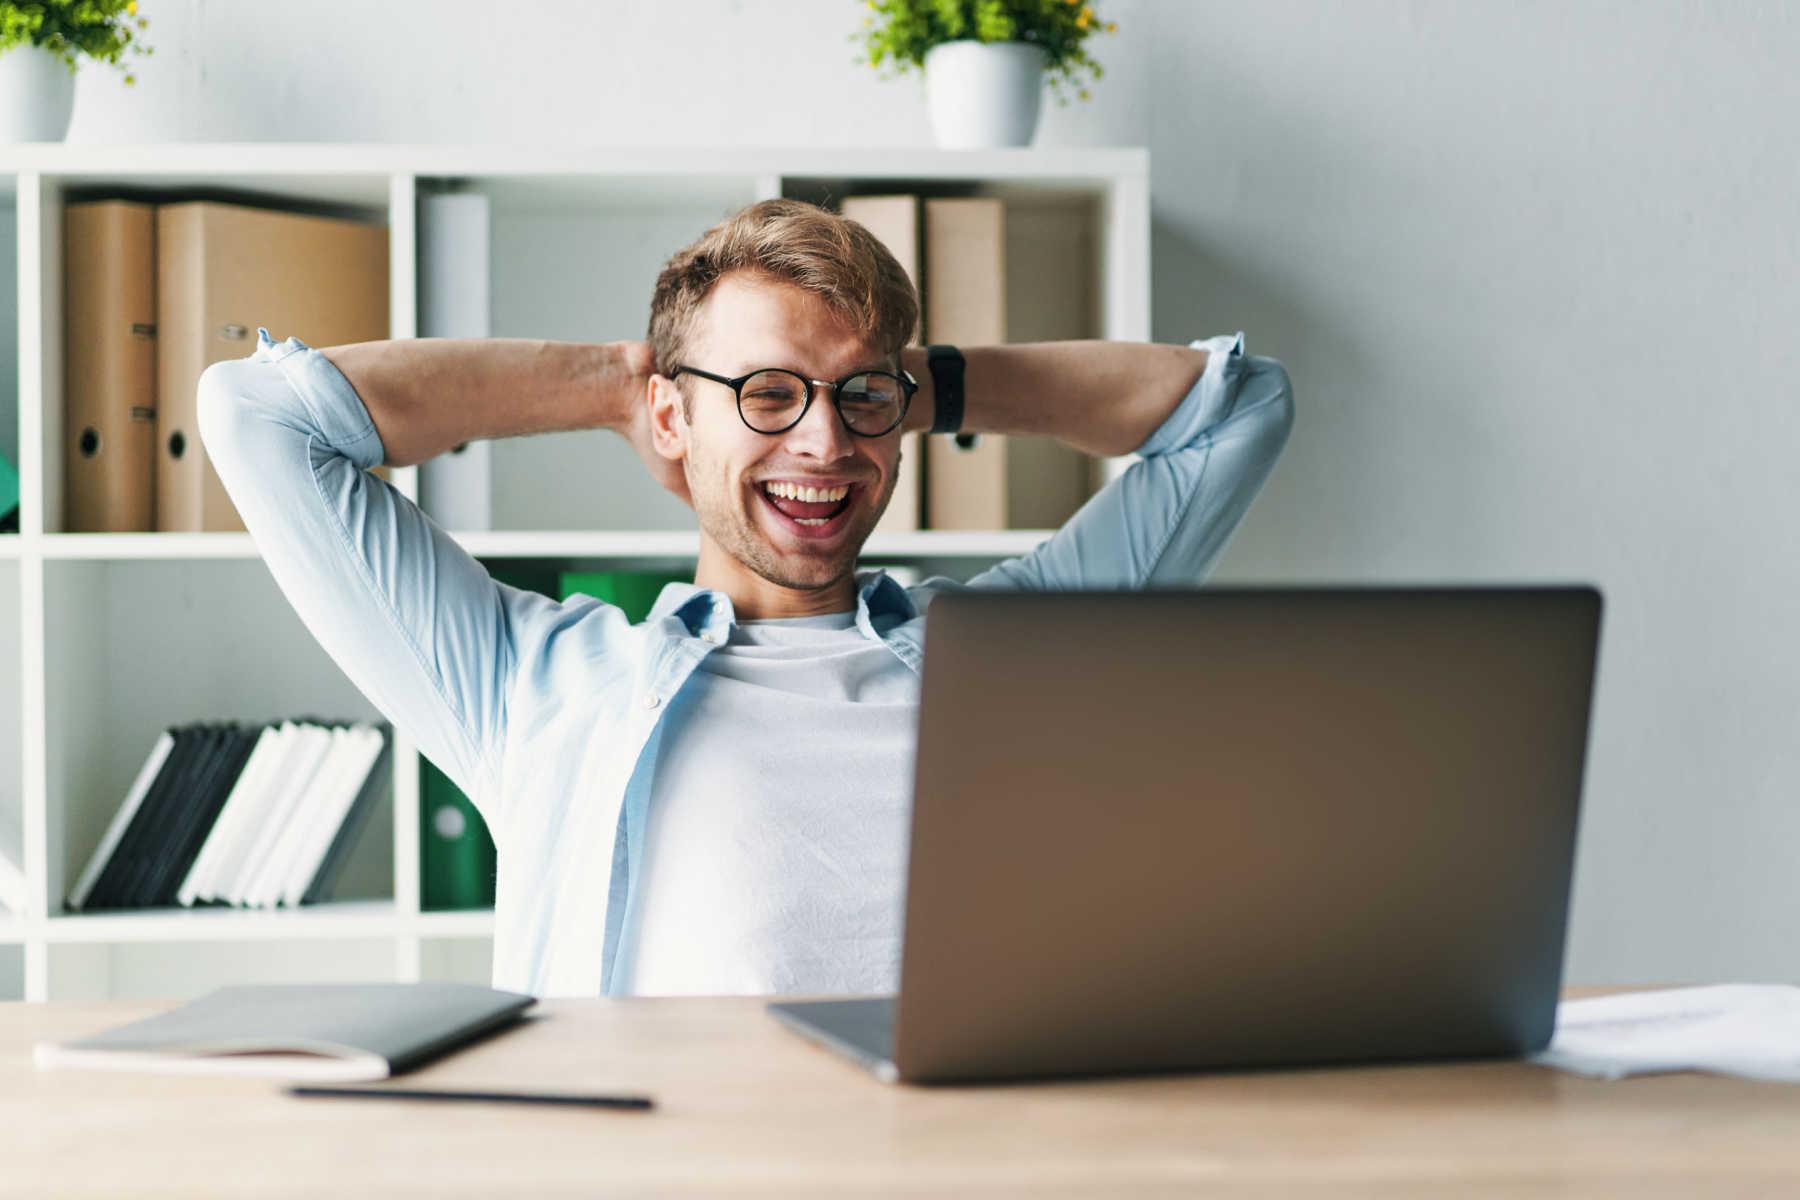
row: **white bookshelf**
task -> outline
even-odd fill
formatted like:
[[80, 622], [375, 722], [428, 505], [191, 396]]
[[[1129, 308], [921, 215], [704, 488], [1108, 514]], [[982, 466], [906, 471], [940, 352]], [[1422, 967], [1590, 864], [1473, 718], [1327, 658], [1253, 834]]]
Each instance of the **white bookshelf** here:
[[[417, 335], [416, 200], [423, 189], [450, 186], [487, 193], [493, 213], [493, 334], [598, 341], [643, 337], [653, 275], [669, 254], [741, 204], [777, 194], [828, 202], [856, 190], [1007, 197], [1023, 240], [1050, 222], [1085, 221], [1093, 252], [1092, 327], [1077, 336], [1149, 340], [1149, 159], [1141, 148], [966, 151], [774, 148], [681, 149], [215, 143], [164, 145], [0, 145], [0, 448], [20, 467], [21, 532], [0, 537], [0, 803], [19, 816], [29, 897], [25, 913], [0, 916], [0, 999], [182, 998], [234, 981], [488, 979], [491, 913], [419, 911], [419, 767], [416, 748], [396, 729], [392, 806], [369, 823], [332, 902], [283, 911], [187, 910], [69, 914], [61, 906], [159, 729], [180, 721], [230, 717], [264, 719], [310, 712], [372, 719], [378, 715], [316, 645], [280, 595], [247, 534], [74, 534], [61, 531], [61, 211], [68, 199], [92, 195], [208, 197], [374, 220], [390, 229], [390, 336]], [[486, 560], [530, 559], [575, 569], [691, 563], [697, 544], [691, 513], [653, 486], [619, 438], [593, 431], [508, 440], [494, 444], [494, 530], [455, 534], [468, 551]], [[1046, 531], [884, 533], [871, 539], [864, 560], [961, 575], [1037, 545]], [[416, 498], [417, 469], [395, 470], [394, 486]]]

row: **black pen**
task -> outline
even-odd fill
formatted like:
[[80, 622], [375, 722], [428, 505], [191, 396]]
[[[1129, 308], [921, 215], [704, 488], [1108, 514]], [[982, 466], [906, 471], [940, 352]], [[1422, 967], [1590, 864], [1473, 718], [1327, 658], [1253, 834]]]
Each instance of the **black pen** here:
[[575, 1105], [635, 1110], [647, 1110], [653, 1107], [653, 1100], [648, 1096], [568, 1093], [543, 1093], [435, 1090], [396, 1088], [363, 1088], [296, 1085], [286, 1088], [288, 1095], [338, 1097], [388, 1097], [410, 1099], [458, 1101], [487, 1101]]

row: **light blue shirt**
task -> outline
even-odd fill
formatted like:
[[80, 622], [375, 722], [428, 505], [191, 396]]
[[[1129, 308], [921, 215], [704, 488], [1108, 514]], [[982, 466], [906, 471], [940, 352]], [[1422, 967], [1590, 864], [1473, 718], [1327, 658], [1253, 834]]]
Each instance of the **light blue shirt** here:
[[[493, 986], [543, 997], [611, 994], [619, 936], [635, 896], [663, 717], [698, 663], [727, 639], [736, 619], [727, 595], [690, 584], [669, 584], [644, 622], [633, 626], [619, 608], [581, 594], [563, 602], [501, 583], [393, 486], [366, 471], [386, 455], [366, 406], [331, 360], [293, 336], [277, 344], [262, 327], [253, 354], [207, 367], [198, 384], [199, 429], [206, 451], [280, 588], [323, 648], [370, 701], [467, 795], [484, 818], [497, 846]], [[1206, 578], [1285, 445], [1293, 420], [1292, 386], [1279, 361], [1245, 354], [1242, 333], [1190, 343], [1210, 352], [1206, 368], [1187, 396], [1136, 451], [1141, 456], [1042, 545], [960, 582], [936, 576], [908, 589], [880, 570], [858, 571], [855, 626], [917, 672], [932, 597], [955, 588], [1116, 588], [1198, 584]]]

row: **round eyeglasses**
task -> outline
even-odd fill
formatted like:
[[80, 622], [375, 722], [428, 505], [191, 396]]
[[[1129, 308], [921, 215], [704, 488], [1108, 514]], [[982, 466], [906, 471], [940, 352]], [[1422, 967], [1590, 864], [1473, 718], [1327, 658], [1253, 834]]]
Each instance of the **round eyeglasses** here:
[[811, 380], [795, 372], [778, 368], [760, 369], [732, 379], [678, 363], [670, 372], [671, 379], [687, 373], [733, 388], [739, 414], [746, 427], [763, 434], [778, 434], [798, 424], [811, 405], [815, 386], [832, 388], [834, 406], [847, 429], [857, 437], [880, 437], [898, 428], [919, 385], [910, 375], [879, 371], [860, 371], [835, 382]]

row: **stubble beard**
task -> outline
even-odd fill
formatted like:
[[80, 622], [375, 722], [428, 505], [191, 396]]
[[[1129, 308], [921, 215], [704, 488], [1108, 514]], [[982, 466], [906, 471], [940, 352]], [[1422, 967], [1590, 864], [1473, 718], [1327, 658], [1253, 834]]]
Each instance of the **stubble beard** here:
[[[732, 503], [732, 496], [716, 494], [705, 479], [697, 480], [696, 476], [711, 477], [703, 462], [699, 471], [690, 460], [689, 486], [701, 530], [724, 552], [768, 582], [795, 590], [816, 590], [833, 585], [853, 572], [863, 545], [889, 504], [898, 479], [898, 461], [884, 482], [883, 491], [874, 505], [860, 504], [857, 519], [861, 527], [852, 530], [838, 553], [828, 559], [812, 556], [797, 561], [777, 554], [751, 515]], [[761, 499], [752, 497], [748, 503], [762, 503]]]

